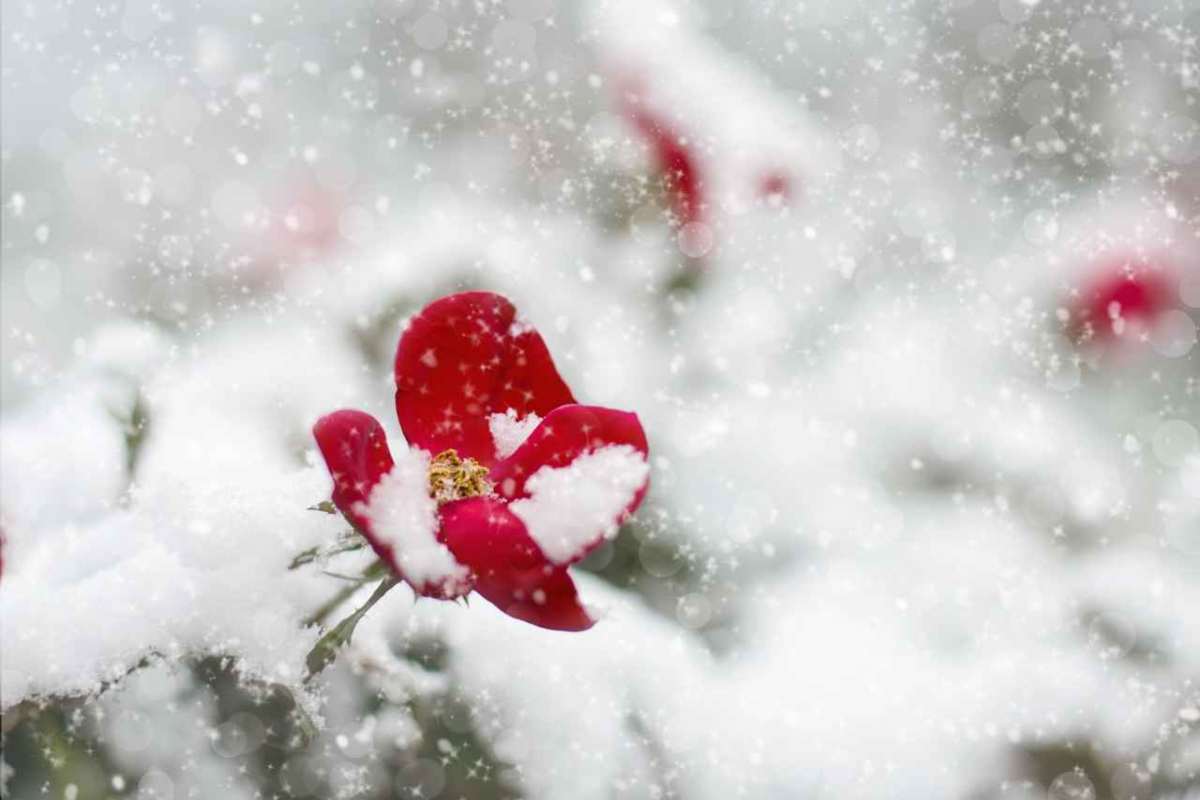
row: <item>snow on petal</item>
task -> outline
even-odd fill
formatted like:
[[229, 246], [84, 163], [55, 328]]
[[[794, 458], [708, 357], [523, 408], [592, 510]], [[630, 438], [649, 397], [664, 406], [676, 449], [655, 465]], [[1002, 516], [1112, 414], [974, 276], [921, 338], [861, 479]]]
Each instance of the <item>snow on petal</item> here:
[[524, 416], [519, 416], [515, 409], [509, 408], [505, 413], [493, 413], [488, 420], [491, 434], [495, 444], [497, 459], [505, 459], [514, 452], [528, 437], [541, 421], [541, 417], [535, 413], [531, 412]]
[[429, 454], [414, 448], [397, 453], [394, 466], [375, 486], [366, 502], [356, 509], [367, 521], [377, 546], [390, 550], [391, 562], [420, 593], [433, 592], [448, 597], [457, 596], [469, 590], [469, 571], [458, 562], [437, 536], [439, 526], [436, 501], [429, 495], [428, 484]]
[[[552, 410], [522, 444], [508, 457], [495, 464], [489, 476], [498, 494], [509, 501], [528, 497], [526, 481], [544, 467], [565, 467], [585, 453], [610, 445], [628, 445], [644, 456], [649, 451], [645, 433], [636, 414], [596, 406], [568, 405]], [[640, 491], [631, 501], [627, 510], [632, 512], [642, 499]]]
[[530, 535], [553, 563], [562, 564], [575, 560], [604, 538], [613, 538], [626, 508], [648, 478], [649, 466], [641, 453], [629, 445], [610, 445], [580, 456], [565, 467], [543, 467], [525, 482], [530, 496], [513, 502], [509, 507], [525, 524]]
[[540, 627], [562, 631], [581, 631], [592, 627], [594, 618], [581, 602], [567, 568], [550, 563], [528, 532], [525, 525], [504, 502], [494, 498], [475, 497], [447, 504], [441, 507], [443, 537], [458, 559], [472, 569], [475, 591], [507, 615]]

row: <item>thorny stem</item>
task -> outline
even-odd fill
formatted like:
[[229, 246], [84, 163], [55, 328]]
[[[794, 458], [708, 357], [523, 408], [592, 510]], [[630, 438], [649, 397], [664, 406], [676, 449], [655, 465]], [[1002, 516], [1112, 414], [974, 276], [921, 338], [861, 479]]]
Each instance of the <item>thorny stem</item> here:
[[[381, 582], [363, 605], [336, 625], [319, 640], [309, 653], [306, 659], [307, 674], [304, 682], [309, 681], [323, 670], [333, 659], [340, 648], [349, 642], [360, 619], [392, 588], [399, 583], [399, 577], [389, 576]], [[348, 587], [350, 592], [354, 591], [358, 586]]]
[[322, 570], [321, 574], [330, 577], [360, 585], [364, 582], [363, 578], [360, 576], [348, 575], [327, 570]]
[[339, 589], [337, 593], [310, 615], [304, 622], [305, 626], [323, 623], [331, 613], [360, 588], [364, 584], [385, 574], [386, 568], [382, 561], [376, 561], [364, 570], [361, 576], [355, 578], [353, 582]]
[[305, 620], [305, 626], [322, 623], [329, 615], [335, 609], [339, 606], [355, 592], [356, 592], [361, 585], [361, 581], [359, 584], [353, 584], [342, 587], [339, 591]]
[[327, 559], [344, 552], [359, 550], [366, 546], [366, 542], [357, 535], [347, 536], [333, 546], [325, 549], [318, 546], [311, 547], [299, 553], [290, 564], [288, 569], [293, 570], [319, 559]]

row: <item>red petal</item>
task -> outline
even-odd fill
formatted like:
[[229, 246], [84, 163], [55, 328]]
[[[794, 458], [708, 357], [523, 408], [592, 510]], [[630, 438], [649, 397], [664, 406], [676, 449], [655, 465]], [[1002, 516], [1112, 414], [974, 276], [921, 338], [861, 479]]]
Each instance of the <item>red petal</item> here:
[[1155, 261], [1114, 258], [1097, 270], [1090, 281], [1082, 290], [1080, 300], [1076, 305], [1073, 325], [1075, 334], [1080, 337], [1090, 328], [1098, 338], [1107, 339], [1117, 337], [1118, 328], [1114, 326], [1114, 315], [1128, 323], [1152, 323], [1157, 316], [1170, 309], [1174, 292], [1169, 269]]
[[1165, 277], [1157, 272], [1145, 272], [1137, 276], [1118, 274], [1106, 276], [1090, 289], [1088, 299], [1089, 303], [1087, 311], [1091, 318], [1108, 321], [1111, 308], [1116, 308], [1121, 316], [1127, 318], [1150, 318], [1161, 312], [1170, 303], [1170, 287]]
[[[365, 517], [354, 509], [358, 504], [366, 502], [373, 487], [394, 467], [383, 426], [371, 415], [356, 410], [339, 410], [323, 417], [313, 426], [313, 433], [333, 479], [332, 500], [339, 510], [345, 515], [371, 540], [368, 523]], [[389, 553], [380, 553], [389, 563], [393, 562]]]
[[575, 401], [557, 371], [541, 336], [529, 326], [516, 322], [516, 308], [505, 298], [488, 292], [470, 292], [448, 296], [429, 305], [412, 319], [401, 338], [395, 360], [396, 406], [401, 427], [409, 443], [435, 454], [449, 447], [488, 466], [497, 460], [487, 417], [513, 408], [521, 417], [533, 412], [543, 417], [559, 406]]
[[442, 522], [441, 538], [459, 562], [469, 567], [473, 573], [475, 590], [506, 614], [544, 628], [567, 631], [586, 630], [594, 623], [580, 603], [574, 584], [565, 567], [555, 566], [549, 562], [528, 534], [523, 523], [501, 501], [490, 498], [476, 497], [446, 504], [440, 510]]
[[[515, 452], [492, 468], [489, 475], [495, 490], [506, 502], [529, 496], [525, 482], [542, 467], [565, 467], [580, 456], [599, 448], [611, 445], [629, 445], [642, 454], [643, 458], [648, 457], [648, 446], [644, 431], [636, 414], [595, 406], [573, 405], [560, 407], [545, 418]], [[636, 492], [615, 521], [618, 525], [640, 505], [648, 488], [648, 480]], [[571, 564], [584, 558], [604, 541], [603, 531], [598, 528], [594, 541], [571, 558]]]
[[667, 122], [647, 107], [636, 93], [627, 93], [623, 98], [624, 112], [650, 147], [658, 167], [662, 173], [672, 208], [682, 225], [701, 221], [703, 204], [702, 184], [694, 155], [691, 149], [684, 144], [685, 138]]
[[778, 198], [785, 202], [791, 199], [791, 182], [787, 174], [781, 171], [773, 170], [765, 173], [761, 176], [759, 183], [759, 194], [765, 198]]
[[[636, 414], [597, 406], [570, 405], [557, 408], [546, 417], [515, 452], [492, 468], [489, 476], [497, 493], [508, 501], [528, 496], [525, 485], [526, 480], [543, 466], [564, 467], [581, 455], [607, 445], [629, 445], [646, 457], [649, 451], [644, 431]], [[644, 485], [626, 510], [630, 513], [639, 505], [646, 489]]]

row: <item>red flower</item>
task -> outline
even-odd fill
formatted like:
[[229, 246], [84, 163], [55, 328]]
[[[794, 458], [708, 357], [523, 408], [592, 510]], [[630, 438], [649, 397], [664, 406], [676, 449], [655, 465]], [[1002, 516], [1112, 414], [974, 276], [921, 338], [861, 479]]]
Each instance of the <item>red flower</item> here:
[[789, 200], [791, 196], [791, 182], [784, 172], [777, 170], [771, 170], [763, 174], [760, 179], [758, 188], [760, 197], [779, 203], [783, 203]]
[[638, 92], [633, 88], [622, 94], [623, 111], [650, 147], [658, 169], [662, 172], [671, 207], [680, 225], [702, 222], [705, 202], [702, 180], [696, 158], [685, 137], [668, 122], [646, 105]]
[[509, 615], [546, 628], [583, 631], [594, 623], [580, 602], [567, 568], [616, 533], [617, 526], [639, 505], [648, 485], [647, 442], [636, 414], [578, 404], [556, 370], [541, 335], [518, 318], [511, 302], [486, 291], [448, 296], [429, 305], [411, 320], [400, 339], [395, 361], [396, 409], [408, 446], [393, 458], [380, 422], [364, 412], [343, 409], [323, 417], [314, 425], [314, 435], [333, 478], [332, 500], [395, 573], [422, 595], [453, 599], [474, 590]]
[[1103, 340], [1128, 335], [1130, 326], [1137, 335], [1172, 307], [1173, 288], [1168, 269], [1156, 263], [1139, 260], [1114, 259], [1098, 270], [1092, 279], [1083, 289], [1080, 301], [1073, 316], [1076, 336], [1082, 338], [1093, 336]]

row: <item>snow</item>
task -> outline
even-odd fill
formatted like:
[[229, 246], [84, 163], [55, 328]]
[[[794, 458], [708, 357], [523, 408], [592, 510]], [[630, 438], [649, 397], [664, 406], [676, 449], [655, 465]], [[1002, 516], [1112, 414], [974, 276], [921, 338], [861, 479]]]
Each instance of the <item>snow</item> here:
[[[96, 523], [57, 530], [54, 547], [28, 552], [6, 572], [0, 599], [0, 646], [4, 654], [0, 701], [6, 708], [31, 696], [93, 692], [103, 680], [117, 679], [145, 657], [175, 659], [185, 652], [243, 654], [245, 671], [290, 685], [298, 682], [303, 655], [316, 639], [315, 632], [300, 630], [295, 611], [316, 599], [301, 575], [262, 580], [279, 569], [280, 552], [305, 542], [318, 541], [324, 526], [302, 516], [303, 503], [320, 492], [323, 478], [316, 469], [281, 475], [266, 485], [258, 475], [254, 498], [231, 485], [213, 486], [196, 498], [182, 516], [179, 505], [140, 512], [117, 511]], [[275, 522], [288, 536], [261, 531], [252, 544], [239, 534], [239, 518], [248, 504], [275, 509]], [[23, 531], [12, 531], [9, 539], [20, 542]], [[38, 625], [17, 623], [36, 618]]]
[[[5, 457], [24, 460], [18, 474], [56, 476], [5, 515], [5, 572], [0, 588], [0, 650], [4, 653], [0, 700], [4, 707], [38, 695], [93, 693], [103, 682], [118, 678], [146, 658], [177, 659], [183, 653], [239, 655], [244, 673], [298, 687], [304, 655], [318, 635], [301, 622], [329, 591], [314, 575], [284, 569], [293, 555], [338, 534], [336, 520], [305, 510], [328, 491], [328, 474], [311, 458], [297, 458], [288, 448], [290, 425], [299, 439], [312, 418], [333, 399], [322, 386], [353, 386], [353, 374], [312, 349], [314, 369], [305, 374], [277, 356], [284, 341], [302, 341], [302, 326], [278, 333], [262, 328], [247, 340], [245, 327], [232, 326], [210, 340], [203, 355], [182, 355], [159, 366], [142, 387], [148, 422], [132, 479], [127, 474], [121, 409], [106, 401], [84, 414], [75, 401], [88, 395], [75, 391], [47, 409], [71, 432], [52, 435], [75, 446], [48, 449], [41, 424], [19, 428], [25, 436], [38, 435], [37, 446], [4, 449]], [[108, 365], [83, 359], [73, 378], [86, 387], [94, 370]], [[109, 442], [106, 460], [78, 446], [78, 442]], [[96, 341], [108, 348], [115, 339], [106, 329]], [[80, 351], [89, 359], [104, 348], [89, 345]]]
[[541, 417], [535, 413], [530, 413], [524, 416], [519, 417], [514, 409], [509, 408], [503, 413], [494, 413], [488, 417], [489, 429], [495, 443], [497, 459], [505, 459], [514, 452], [528, 437], [541, 421]]
[[[8, 418], [0, 427], [0, 469], [5, 479], [0, 485], [0, 504], [3, 508], [5, 525], [14, 527], [65, 524], [95, 516], [114, 506], [126, 486], [124, 442], [119, 429], [106, 409], [99, 386], [73, 387], [72, 395], [63, 402]], [[46, 458], [46, 451], [51, 446], [61, 448], [59, 458]]]
[[429, 454], [417, 448], [401, 448], [394, 454], [395, 464], [373, 489], [362, 511], [370, 521], [372, 535], [391, 550], [393, 557], [407, 579], [418, 585], [442, 585], [446, 597], [459, 595], [469, 587], [469, 570], [457, 562], [447, 547], [437, 539], [438, 524], [437, 503], [429, 493], [428, 473], [430, 462]]
[[[293, 794], [348, 798], [398, 792], [439, 777], [445, 797], [1041, 797], [1080, 767], [1101, 797], [1183, 796], [1197, 781], [1200, 630], [1200, 409], [1197, 405], [1196, 42], [1189, 3], [817, 2], [794, 4], [602, 0], [579, 10], [542, 2], [409, 2], [311, 5], [215, 3], [151, 14], [143, 4], [5, 4], [0, 382], [0, 702], [8, 725], [38, 700], [65, 711], [67, 770], [43, 764], [44, 717], [7, 732], [1, 771], [13, 796], [133, 794], [236, 798]], [[374, 584], [359, 585], [319, 626], [305, 622], [375, 558], [367, 549], [289, 570], [298, 552], [340, 541], [346, 520], [312, 510], [331, 487], [310, 435], [313, 421], [338, 407], [372, 412], [398, 443], [391, 358], [405, 320], [433, 299], [467, 288], [504, 292], [542, 336], [575, 397], [639, 414], [650, 443], [649, 463], [613, 452], [537, 476], [519, 510], [542, 546], [567, 562], [604, 536], [649, 471], [647, 500], [621, 532], [571, 569], [582, 595], [610, 609], [592, 630], [571, 636], [525, 626], [483, 602], [439, 603], [396, 586], [361, 621], [350, 644], [317, 680], [303, 681], [305, 657], [318, 637], [370, 597]], [[1076, 342], [1068, 329], [1087, 282], [1108, 256], [1169, 255], [1177, 278], [1170, 311], [1149, 327], [1127, 323], [1119, 347]], [[709, 201], [699, 226], [681, 232], [622, 97], [631, 92], [693, 149]], [[397, 549], [424, 576], [459, 574], [431, 542], [422, 471], [407, 451], [376, 509]], [[273, 732], [287, 717], [263, 696], [284, 691], [316, 724], [314, 739], [253, 747], [254, 717]], [[505, 413], [489, 420], [499, 455], [513, 451], [537, 421]], [[789, 196], [762, 197], [763, 172], [783, 166]]]
[[508, 508], [524, 522], [530, 535], [549, 559], [555, 563], [566, 564], [576, 559], [600, 541], [614, 538], [623, 512], [649, 477], [649, 466], [641, 453], [627, 445], [608, 445], [580, 455], [565, 467], [543, 467], [528, 478], [525, 485], [529, 496], [512, 502]]

